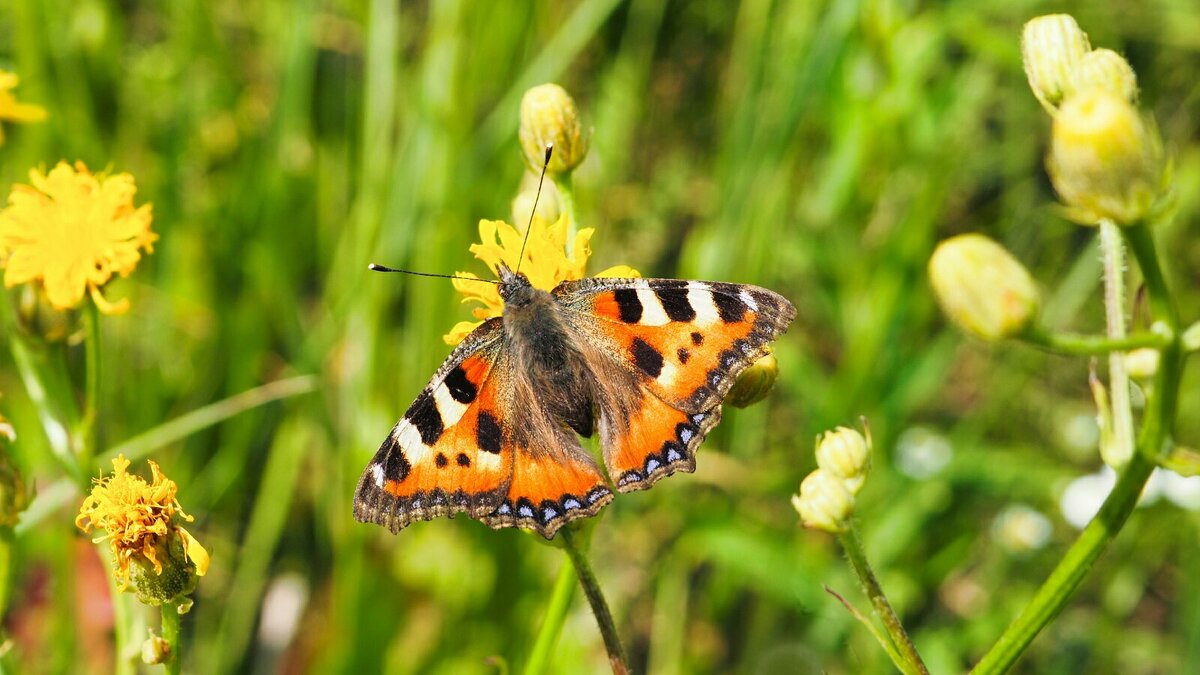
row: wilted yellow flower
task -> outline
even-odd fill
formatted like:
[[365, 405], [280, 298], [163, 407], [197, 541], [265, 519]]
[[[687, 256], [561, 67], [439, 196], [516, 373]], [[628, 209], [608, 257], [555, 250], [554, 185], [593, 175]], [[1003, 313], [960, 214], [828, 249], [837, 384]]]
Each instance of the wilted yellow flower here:
[[[23, 122], [37, 122], [46, 118], [46, 110], [40, 106], [18, 102], [12, 92], [19, 82], [18, 76], [10, 72], [0, 69], [0, 121]], [[2, 126], [0, 126], [0, 144], [4, 143], [4, 135]]]
[[1135, 223], [1147, 216], [1166, 190], [1161, 141], [1126, 98], [1102, 88], [1093, 88], [1070, 96], [1063, 103], [1054, 121], [1051, 149], [1047, 162], [1052, 183], [1075, 220], [1083, 224], [1095, 224], [1106, 218], [1123, 225]]
[[1031, 89], [1043, 106], [1052, 113], [1059, 105], [1068, 89], [1072, 72], [1081, 59], [1091, 50], [1087, 35], [1080, 28], [1074, 18], [1066, 13], [1036, 17], [1025, 24], [1022, 34], [1021, 47], [1024, 66]]
[[[529, 236], [519, 268], [534, 287], [549, 291], [563, 281], [583, 278], [590, 253], [589, 241], [594, 232], [593, 228], [580, 229], [576, 234], [569, 254], [567, 253], [568, 223], [565, 215], [550, 225], [536, 215], [532, 221]], [[524, 233], [504, 221], [481, 220], [479, 224], [480, 244], [471, 244], [470, 251], [496, 274], [501, 262], [511, 270], [517, 271]], [[503, 304], [497, 284], [481, 280], [471, 273], [457, 271], [456, 275], [468, 279], [453, 279], [453, 285], [464, 297], [463, 302], [474, 301], [482, 304], [471, 312], [478, 320], [474, 322], [463, 321], [456, 324], [444, 338], [448, 344], [457, 344], [486, 319], [503, 314]], [[600, 272], [597, 277], [639, 277], [639, 272], [627, 266], [615, 266]]]
[[[75, 522], [84, 533], [96, 528], [104, 533], [94, 541], [109, 540], [112, 548], [114, 573], [123, 591], [132, 579], [141, 600], [161, 604], [191, 591], [197, 577], [204, 576], [209, 564], [209, 554], [188, 531], [174, 522], [176, 516], [189, 523], [194, 519], [184, 512], [176, 497], [177, 484], [162, 474], [157, 464], [151, 460], [152, 481], [148, 483], [139, 476], [127, 473], [130, 462], [122, 454], [112, 461], [114, 469], [112, 476], [96, 479], [91, 493], [84, 501]], [[147, 574], [152, 568], [154, 576]]]
[[524, 94], [520, 108], [519, 138], [526, 164], [536, 173], [540, 173], [543, 166], [545, 149], [548, 144], [553, 144], [553, 153], [546, 171], [553, 174], [569, 172], [581, 163], [587, 154], [589, 140], [583, 129], [575, 102], [566, 90], [559, 85], [550, 83], [533, 87]]
[[1029, 272], [1003, 247], [985, 236], [977, 234], [964, 234], [947, 239], [938, 245], [929, 261], [929, 275], [932, 287], [945, 314], [965, 330], [986, 340], [996, 340], [1020, 333], [1033, 319], [1039, 303], [1039, 292]]
[[52, 306], [64, 310], [78, 306], [87, 291], [102, 312], [120, 313], [129, 306], [126, 300], [113, 304], [103, 298], [99, 290], [115, 273], [125, 277], [134, 269], [141, 257], [140, 248], [150, 252], [157, 235], [151, 231], [151, 204], [134, 207], [135, 183], [131, 174], [93, 175], [81, 161], [73, 165], [61, 161], [48, 175], [37, 169], [30, 171], [31, 185], [15, 185], [0, 216], [0, 255], [6, 255], [4, 284], [9, 287], [27, 283], [41, 283]]

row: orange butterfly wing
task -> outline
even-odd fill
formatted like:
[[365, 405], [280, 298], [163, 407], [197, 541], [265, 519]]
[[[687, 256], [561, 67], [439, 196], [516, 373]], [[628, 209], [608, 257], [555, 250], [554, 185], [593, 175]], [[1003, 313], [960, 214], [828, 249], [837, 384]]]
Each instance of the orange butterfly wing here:
[[601, 414], [612, 418], [601, 422], [606, 465], [620, 492], [644, 489], [663, 477], [677, 471], [692, 472], [695, 467], [695, 449], [721, 418], [720, 403], [740, 372], [766, 353], [771, 342], [786, 329], [796, 314], [791, 303], [772, 291], [749, 285], [663, 279], [621, 279], [593, 278], [561, 284], [554, 293], [568, 310], [569, 321], [585, 339], [600, 346], [597, 352], [608, 356], [610, 366], [633, 373], [637, 383], [635, 405], [602, 407]]
[[361, 476], [354, 499], [355, 519], [380, 524], [395, 532], [412, 522], [465, 512], [495, 528], [511, 526], [532, 527], [549, 539], [564, 522], [594, 514], [613, 497], [593, 459], [580, 447], [577, 439], [546, 415], [531, 392], [523, 391], [503, 347], [501, 319], [492, 319], [476, 330], [451, 354], [385, 440]]

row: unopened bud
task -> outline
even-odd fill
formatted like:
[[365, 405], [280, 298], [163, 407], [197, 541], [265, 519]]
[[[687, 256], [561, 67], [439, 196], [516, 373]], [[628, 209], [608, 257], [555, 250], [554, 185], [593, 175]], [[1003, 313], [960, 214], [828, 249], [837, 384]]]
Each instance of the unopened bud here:
[[868, 440], [857, 431], [846, 427], [839, 427], [835, 430], [825, 432], [818, 442], [816, 449], [816, 460], [819, 467], [842, 481], [851, 493], [856, 494], [863, 484], [870, 467], [870, 445]]
[[141, 656], [143, 662], [149, 665], [164, 664], [170, 659], [171, 651], [171, 645], [163, 638], [155, 635], [151, 632], [148, 638], [142, 643]]
[[767, 353], [739, 374], [734, 384], [730, 389], [725, 399], [727, 404], [740, 408], [745, 408], [764, 399], [773, 387], [779, 372], [777, 358], [771, 353]]
[[1103, 89], [1133, 104], [1137, 97], [1137, 83], [1136, 74], [1126, 59], [1114, 51], [1101, 48], [1087, 53], [1076, 65], [1070, 76], [1068, 96], [1093, 89]]
[[986, 340], [996, 340], [1018, 334], [1026, 328], [1036, 313], [1039, 302], [1038, 290], [1028, 271], [1003, 247], [983, 235], [965, 234], [946, 239], [935, 249], [929, 264], [930, 282], [945, 314], [966, 331]]
[[1051, 112], [1060, 104], [1069, 88], [1072, 72], [1081, 59], [1091, 50], [1087, 36], [1072, 16], [1064, 14], [1056, 14], [1037, 17], [1026, 23], [1022, 33], [1021, 48], [1025, 71], [1032, 91], [1039, 101]]
[[1125, 368], [1129, 376], [1136, 380], [1145, 381], [1152, 379], [1157, 372], [1159, 360], [1159, 351], [1151, 348], [1139, 348], [1126, 353], [1124, 357]]
[[536, 200], [536, 216], [548, 223], [555, 223], [561, 215], [561, 211], [557, 193], [552, 182], [548, 182], [543, 188], [541, 195], [537, 195], [536, 185], [531, 189], [524, 189], [514, 198], [511, 205], [512, 217], [514, 226], [520, 229], [525, 228], [530, 222]]
[[1054, 120], [1051, 149], [1047, 162], [1052, 183], [1065, 204], [1069, 207], [1072, 219], [1084, 224], [1096, 224], [1102, 219], [1110, 219], [1121, 225], [1134, 224], [1148, 215], [1164, 191], [1164, 166], [1160, 141], [1156, 132], [1149, 128], [1127, 99], [1109, 91], [1094, 88], [1069, 97], [1063, 104]]
[[553, 152], [547, 168], [548, 173], [559, 174], [571, 171], [583, 161], [588, 151], [588, 138], [583, 129], [575, 102], [565, 89], [556, 84], [543, 84], [529, 89], [523, 97], [520, 108], [519, 138], [526, 164], [536, 173], [540, 173], [543, 167], [547, 145], [553, 145]]
[[854, 496], [840, 479], [822, 469], [816, 469], [801, 482], [799, 495], [793, 495], [792, 504], [799, 514], [805, 526], [833, 533], [841, 533], [849, 530], [849, 519], [854, 509]]

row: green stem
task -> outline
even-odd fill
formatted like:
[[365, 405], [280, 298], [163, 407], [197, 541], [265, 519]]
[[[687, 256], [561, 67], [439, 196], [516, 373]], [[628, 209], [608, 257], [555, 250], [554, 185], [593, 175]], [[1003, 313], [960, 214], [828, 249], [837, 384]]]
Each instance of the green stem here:
[[551, 176], [558, 193], [561, 212], [566, 215], [568, 224], [566, 251], [569, 256], [574, 254], [573, 246], [578, 226], [578, 221], [576, 211], [576, 204], [574, 196], [572, 172]]
[[1144, 332], [1118, 337], [1057, 333], [1049, 333], [1036, 328], [1028, 331], [1020, 337], [1029, 343], [1048, 350], [1072, 355], [1085, 356], [1102, 355], [1114, 352], [1123, 352], [1139, 348], [1150, 348], [1161, 349], [1169, 343], [1168, 337], [1152, 332]]
[[[1125, 257], [1119, 227], [1108, 219], [1099, 223], [1104, 272], [1104, 302], [1106, 318], [1106, 335], [1114, 340], [1126, 337], [1125, 310]], [[1130, 384], [1123, 354], [1115, 351], [1109, 354], [1109, 370], [1113, 437], [1116, 447], [1107, 459], [1124, 463], [1132, 455], [1134, 448], [1133, 419], [1130, 398]]]
[[893, 655], [893, 661], [897, 668], [907, 675], [919, 674], [928, 675], [928, 671], [920, 656], [896, 614], [887, 599], [868, 561], [856, 528], [852, 526], [849, 530], [838, 537], [853, 569], [872, 605], [875, 612], [881, 620], [898, 652], [899, 660]]
[[565, 527], [560, 533], [564, 546], [590, 605], [603, 638], [613, 675], [629, 675], [628, 661], [621, 643], [609, 608], [596, 578], [583, 552], [576, 544], [572, 531]]
[[1027, 606], [971, 672], [980, 675], [1002, 673], [1008, 671], [1044, 626], [1060, 612], [1089, 571], [1096, 560], [1124, 523], [1135, 506], [1154, 465], [1139, 453], [1133, 456], [1097, 515], [1087, 526]]
[[1012, 666], [1046, 624], [1061, 612], [1096, 560], [1121, 528], [1136, 505], [1174, 421], [1182, 372], [1182, 353], [1178, 317], [1159, 264], [1152, 237], [1144, 224], [1122, 229], [1126, 240], [1140, 266], [1154, 317], [1164, 327], [1165, 343], [1161, 348], [1160, 363], [1146, 408], [1135, 454], [1131, 458], [1117, 483], [1097, 514], [1084, 530], [1031, 601], [972, 672], [982, 674], [1003, 673]]
[[79, 432], [80, 442], [78, 452], [80, 466], [85, 467], [90, 465], [91, 458], [97, 455], [96, 428], [97, 424], [101, 371], [101, 338], [99, 310], [94, 302], [87, 302], [84, 317], [86, 333], [85, 342], [85, 356], [86, 360], [85, 373], [85, 404]]
[[181, 672], [182, 654], [181, 629], [181, 618], [176, 604], [170, 603], [161, 605], [162, 625], [162, 637], [169, 647], [169, 651], [163, 663], [166, 672], [170, 675], [177, 675]]
[[6, 615], [11, 579], [14, 541], [15, 537], [13, 528], [9, 526], [0, 526], [0, 623]]
[[531, 653], [523, 671], [524, 675], [540, 675], [545, 671], [551, 655], [560, 635], [575, 588], [576, 576], [572, 565], [564, 564], [560, 570], [546, 611], [546, 615], [540, 627]]

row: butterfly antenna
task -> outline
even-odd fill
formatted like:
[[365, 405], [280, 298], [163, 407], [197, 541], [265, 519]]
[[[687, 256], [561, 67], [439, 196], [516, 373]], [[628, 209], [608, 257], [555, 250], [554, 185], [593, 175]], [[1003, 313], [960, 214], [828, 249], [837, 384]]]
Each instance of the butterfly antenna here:
[[499, 285], [500, 281], [472, 277], [422, 272], [392, 268], [374, 263], [370, 263], [367, 268], [371, 271], [393, 273], [400, 273], [418, 276], [441, 278], [470, 280], [471, 281], [480, 281]]
[[532, 228], [532, 222], [539, 199], [548, 165], [552, 155], [553, 147], [553, 143], [547, 143], [545, 147], [544, 156], [544, 161], [533, 206], [531, 210], [525, 236], [523, 240], [518, 262], [517, 269], [514, 271], [519, 273], [521, 264], [523, 261], [523, 253]]

